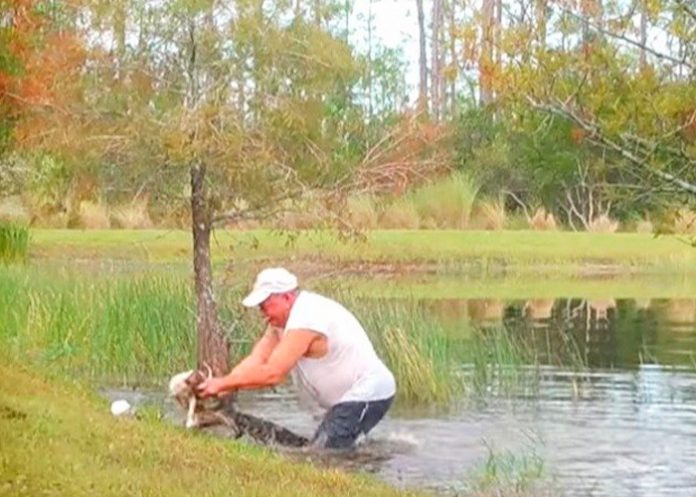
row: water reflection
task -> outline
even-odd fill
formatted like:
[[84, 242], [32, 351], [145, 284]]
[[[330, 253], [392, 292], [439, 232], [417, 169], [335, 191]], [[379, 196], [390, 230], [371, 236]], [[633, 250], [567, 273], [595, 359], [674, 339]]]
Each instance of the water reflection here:
[[696, 299], [659, 299], [641, 300], [604, 298], [600, 299], [530, 299], [522, 301], [505, 301], [497, 299], [474, 299], [427, 301], [421, 303], [455, 335], [458, 330], [474, 327], [484, 331], [490, 328], [503, 327], [514, 337], [522, 340], [534, 347], [542, 364], [553, 365], [568, 364], [568, 357], [563, 356], [564, 351], [569, 352], [572, 343], [572, 353], [582, 360], [585, 366], [606, 368], [633, 367], [642, 364], [655, 364], [696, 367]]
[[[463, 342], [472, 338], [463, 331], [473, 325], [483, 333], [501, 329], [533, 346], [539, 363], [520, 372], [531, 379], [512, 384], [514, 391], [487, 390], [484, 401], [467, 402], [439, 415], [414, 411], [405, 406], [393, 410], [355, 454], [347, 458], [292, 453], [290, 457], [372, 473], [397, 486], [429, 489], [444, 495], [467, 495], [492, 454], [511, 454], [520, 459], [532, 454], [542, 458], [544, 466], [539, 495], [562, 495], [572, 497], [691, 497], [696, 487], [696, 374], [696, 299], [653, 299], [640, 301], [608, 298], [604, 299], [534, 299], [515, 301], [484, 299], [421, 302], [447, 328], [451, 337], [459, 333]], [[283, 425], [309, 437], [319, 422], [290, 389], [282, 389], [254, 394], [246, 392], [240, 396], [240, 408]], [[572, 350], [583, 360], [582, 382], [566, 356]], [[470, 364], [462, 365], [463, 376], [476, 374]], [[123, 392], [109, 392], [113, 398], [125, 397]], [[524, 387], [533, 382], [535, 389]]]

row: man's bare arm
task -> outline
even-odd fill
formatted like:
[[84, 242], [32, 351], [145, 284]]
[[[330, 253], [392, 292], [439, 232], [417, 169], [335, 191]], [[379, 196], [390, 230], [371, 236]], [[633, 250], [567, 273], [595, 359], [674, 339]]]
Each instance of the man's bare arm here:
[[260, 339], [256, 342], [249, 355], [242, 360], [234, 369], [238, 367], [242, 367], [246, 368], [265, 363], [271, 355], [278, 344], [280, 340], [277, 332], [270, 324]]
[[213, 395], [232, 390], [262, 388], [275, 385], [281, 382], [296, 363], [308, 350], [313, 341], [322, 337], [322, 335], [311, 330], [293, 330], [282, 338], [274, 348], [267, 360], [261, 363], [241, 363], [226, 376], [209, 380], [199, 386], [199, 392], [204, 396]]

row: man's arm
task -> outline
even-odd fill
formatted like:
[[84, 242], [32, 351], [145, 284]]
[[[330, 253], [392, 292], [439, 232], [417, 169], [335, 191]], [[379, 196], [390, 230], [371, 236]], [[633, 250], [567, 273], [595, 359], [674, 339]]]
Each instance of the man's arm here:
[[250, 360], [244, 361], [237, 366], [226, 376], [209, 380], [200, 385], [199, 392], [202, 396], [216, 395], [228, 391], [244, 389], [254, 389], [272, 386], [281, 383], [300, 358], [306, 353], [313, 342], [323, 336], [315, 331], [302, 329], [297, 329], [286, 333], [272, 350], [266, 361], [258, 362]]
[[273, 327], [269, 325], [261, 338], [257, 341], [249, 355], [244, 358], [235, 368], [242, 366], [248, 367], [264, 363], [267, 361], [274, 349], [278, 344], [280, 340], [277, 332]]

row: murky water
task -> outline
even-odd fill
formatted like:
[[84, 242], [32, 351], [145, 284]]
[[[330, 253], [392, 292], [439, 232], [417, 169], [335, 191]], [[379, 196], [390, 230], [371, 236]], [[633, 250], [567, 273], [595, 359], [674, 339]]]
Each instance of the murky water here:
[[[529, 342], [538, 353], [540, 366], [523, 371], [531, 380], [500, 391], [492, 381], [490, 390], [477, 401], [468, 401], [447, 412], [433, 413], [397, 408], [380, 424], [352, 458], [341, 462], [343, 466], [369, 471], [397, 486], [430, 489], [450, 496], [479, 486], [486, 465], [497, 468], [498, 478], [509, 478], [512, 483], [537, 478], [537, 488], [552, 489], [553, 495], [623, 497], [696, 496], [696, 299], [642, 301], [624, 300], [548, 300], [509, 302], [481, 299], [423, 303], [452, 328], [465, 321], [484, 328], [501, 325]], [[241, 408], [272, 420], [308, 436], [319, 422], [290, 389], [241, 396]], [[572, 338], [576, 359], [564, 365], [562, 354], [557, 351]], [[462, 365], [462, 375], [471, 374], [468, 365]], [[153, 398], [144, 393], [136, 402]], [[124, 392], [111, 392], [109, 396], [124, 396]], [[584, 367], [578, 373], [577, 361]]]

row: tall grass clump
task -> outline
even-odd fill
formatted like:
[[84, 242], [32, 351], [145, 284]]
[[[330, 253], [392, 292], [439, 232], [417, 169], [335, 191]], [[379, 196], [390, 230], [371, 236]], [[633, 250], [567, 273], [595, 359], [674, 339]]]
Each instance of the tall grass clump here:
[[673, 228], [676, 233], [683, 234], [689, 234], [696, 235], [696, 211], [693, 211], [686, 208], [681, 208], [675, 216]]
[[[503, 326], [495, 326], [484, 329], [477, 329], [468, 347], [470, 362], [472, 368], [469, 387], [472, 393], [477, 394], [492, 392], [506, 394], [517, 390], [521, 387], [528, 387], [537, 388], [539, 375], [534, 372], [539, 366], [538, 358], [533, 346], [522, 338], [517, 337]], [[533, 370], [530, 376], [530, 366]]]
[[347, 200], [348, 217], [352, 226], [358, 229], [370, 230], [376, 228], [378, 224], [378, 213], [375, 200], [371, 196], [363, 195], [365, 196], [352, 197]]
[[587, 230], [591, 232], [598, 233], [613, 233], [617, 231], [619, 227], [619, 222], [613, 219], [607, 214], [602, 214], [590, 220], [587, 226]]
[[29, 227], [11, 222], [0, 221], [0, 262], [4, 264], [15, 262], [21, 262], [25, 261], [28, 253], [29, 243]]
[[73, 224], [85, 229], [107, 229], [111, 227], [111, 223], [108, 205], [101, 201], [97, 202], [87, 201], [80, 202], [76, 215], [78, 218], [73, 220]]
[[489, 452], [485, 462], [482, 467], [476, 470], [467, 478], [472, 495], [501, 495], [512, 496], [541, 495], [552, 494], [538, 488], [545, 476], [545, 464], [543, 458], [533, 449], [526, 453], [516, 454], [510, 451], [498, 453], [489, 447]]
[[444, 179], [421, 187], [408, 194], [413, 200], [422, 222], [426, 227], [439, 228], [463, 229], [468, 227], [474, 203], [479, 190], [479, 185], [467, 173], [457, 172]]
[[397, 399], [410, 405], [447, 405], [462, 392], [462, 383], [457, 371], [457, 362], [461, 357], [461, 350], [458, 343], [447, 335], [441, 324], [428, 319], [423, 309], [416, 305], [416, 301], [360, 301], [348, 293], [338, 298], [355, 311], [373, 341], [379, 355], [383, 358], [394, 374], [397, 382]]
[[504, 229], [507, 221], [507, 214], [505, 210], [504, 202], [501, 198], [494, 200], [482, 200], [478, 202], [473, 217], [473, 223], [477, 228], [481, 228], [487, 230], [493, 230], [498, 231]]
[[386, 204], [383, 209], [379, 218], [379, 227], [383, 229], [410, 229], [415, 230], [422, 226], [418, 211], [411, 196], [404, 196], [396, 199]]
[[112, 226], [128, 229], [148, 229], [153, 227], [153, 223], [148, 211], [148, 202], [147, 198], [137, 198], [129, 203], [120, 205], [114, 208], [111, 213], [113, 220]]
[[7, 268], [0, 271], [0, 346], [11, 350], [14, 356], [30, 362], [98, 380], [128, 382], [160, 379], [193, 364], [195, 351], [195, 333], [192, 293], [187, 279], [152, 274], [136, 275], [99, 275], [69, 274], [43, 270]]
[[536, 209], [532, 217], [528, 221], [529, 227], [536, 231], [555, 231], [557, 228], [557, 223], [552, 213], [549, 213], [542, 207]]

